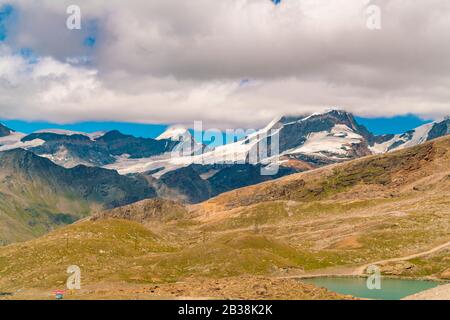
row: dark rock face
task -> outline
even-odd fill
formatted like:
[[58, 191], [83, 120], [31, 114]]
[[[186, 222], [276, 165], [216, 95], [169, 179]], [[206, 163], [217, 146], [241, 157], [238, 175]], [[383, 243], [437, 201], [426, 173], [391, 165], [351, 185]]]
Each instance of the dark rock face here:
[[208, 199], [212, 196], [211, 186], [209, 184], [207, 180], [202, 179], [198, 172], [194, 169], [193, 165], [173, 171], [169, 172], [160, 177], [160, 181], [165, 184], [169, 188], [174, 190], [184, 197], [186, 202], [195, 203], [201, 202]]
[[283, 123], [283, 127], [280, 133], [280, 151], [282, 152], [302, 145], [310, 134], [325, 131], [331, 131], [333, 127], [339, 124], [345, 125], [357, 133], [361, 134], [363, 137], [369, 135], [368, 131], [363, 127], [358, 125], [352, 115], [343, 111], [334, 110], [324, 114], [314, 115], [305, 121], [298, 121], [302, 119], [301, 117], [296, 121], [292, 122], [293, 118], [282, 118], [280, 122]]
[[[239, 164], [234, 165], [215, 165], [207, 166], [193, 165], [166, 173], [160, 179], [167, 187], [178, 192], [185, 197], [185, 201], [191, 203], [198, 203], [225, 192], [255, 184], [279, 178], [286, 175], [298, 172], [297, 170], [289, 168], [280, 167], [279, 171], [277, 175], [269, 176], [261, 175], [261, 165]], [[213, 172], [210, 176], [206, 173]]]
[[271, 176], [261, 175], [262, 165], [257, 165], [242, 164], [226, 167], [224, 168], [208, 179], [214, 196], [215, 196], [221, 193], [248, 186], [279, 178], [286, 175], [296, 173], [297, 171], [293, 169], [281, 167], [276, 175]]
[[[371, 155], [368, 145], [376, 139], [365, 127], [358, 124], [352, 114], [338, 110], [333, 110], [326, 113], [314, 115], [308, 117], [304, 116], [296, 117], [292, 116], [280, 118], [282, 119], [272, 127], [273, 131], [279, 129], [279, 149], [280, 153], [302, 146], [307, 140], [310, 135], [314, 133], [325, 132], [330, 132], [337, 125], [344, 125], [363, 137], [361, 144], [349, 146], [352, 150], [349, 150], [345, 158], [353, 158], [359, 156]], [[270, 139], [268, 139], [269, 150], [266, 152], [270, 157]]]
[[450, 118], [448, 118], [443, 121], [434, 125], [430, 131], [428, 135], [428, 141], [444, 136], [450, 134]]
[[9, 128], [1, 124], [0, 125], [0, 137], [10, 136], [9, 135], [14, 131], [10, 129]]
[[96, 143], [103, 145], [113, 156], [127, 154], [132, 158], [145, 158], [161, 154], [172, 150], [180, 142], [175, 142], [171, 140], [158, 140], [147, 138], [139, 138], [129, 135], [125, 135], [117, 131], [112, 131], [107, 133], [103, 136], [95, 140]]
[[92, 167], [80, 166], [67, 170], [65, 177], [67, 185], [74, 190], [84, 198], [93, 201], [97, 201], [104, 204], [108, 208], [113, 208], [133, 203], [145, 199], [157, 197], [155, 190], [151, 187], [143, 176], [139, 175], [134, 175], [124, 176], [120, 175], [115, 171]]
[[31, 141], [36, 139], [40, 139], [45, 141], [48, 142], [52, 142], [57, 141], [63, 143], [63, 142], [68, 143], [89, 143], [90, 139], [90, 138], [84, 135], [79, 134], [69, 135], [65, 135], [53, 133], [48, 133], [44, 132], [42, 133], [33, 133], [29, 135], [28, 135], [21, 139], [24, 142]]
[[380, 144], [388, 141], [394, 138], [396, 136], [393, 134], [384, 134], [386, 135], [373, 136], [375, 135], [370, 135], [368, 142], [370, 146], [373, 146], [375, 144]]
[[120, 175], [115, 171], [92, 167], [80, 166], [70, 169], [66, 169], [55, 164], [49, 160], [38, 156], [30, 152], [20, 149], [17, 149], [0, 153], [0, 170], [8, 173], [8, 175], [14, 179], [20, 179], [24, 183], [37, 183], [53, 190], [55, 194], [59, 194], [64, 193], [84, 200], [90, 202], [94, 202], [102, 204], [107, 208], [111, 208], [132, 203], [144, 199], [156, 197], [156, 193], [154, 189], [150, 187], [146, 179], [140, 175], [132, 176], [124, 176]]
[[[92, 140], [87, 136], [79, 134], [67, 135], [52, 133], [36, 133], [28, 135], [21, 140], [24, 142], [40, 139], [46, 142], [42, 145], [29, 150], [38, 155], [54, 155], [64, 151], [66, 158], [73, 159], [75, 163], [81, 163], [92, 166], [103, 166], [114, 163], [117, 160], [113, 157], [126, 154], [133, 158], [143, 158], [158, 155], [172, 150], [180, 142], [175, 142], [171, 140], [158, 140], [147, 138], [137, 138], [130, 135], [125, 135], [116, 130], [107, 133], [99, 138]], [[60, 162], [56, 161], [59, 165], [65, 165], [65, 159]]]
[[[102, 166], [113, 163], [115, 159], [110, 153], [105, 144], [100, 144], [93, 141], [88, 137], [84, 135], [66, 135], [51, 133], [34, 133], [22, 138], [22, 142], [30, 141], [36, 139], [40, 139], [46, 142], [42, 145], [29, 150], [38, 155], [56, 155], [62, 151], [66, 152], [66, 157], [73, 159], [75, 163], [82, 163], [87, 165]], [[64, 161], [57, 164], [65, 165]]]

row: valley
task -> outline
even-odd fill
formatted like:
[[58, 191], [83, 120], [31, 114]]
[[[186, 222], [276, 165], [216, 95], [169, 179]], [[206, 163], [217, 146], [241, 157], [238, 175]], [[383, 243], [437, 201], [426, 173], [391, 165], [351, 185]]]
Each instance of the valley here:
[[[52, 300], [49, 314], [87, 314], [83, 308], [64, 308], [64, 300], [143, 300], [144, 315], [163, 314], [165, 318], [254, 318], [287, 319], [311, 308], [313, 315], [322, 312], [321, 303], [302, 303], [294, 300], [450, 300], [450, 41], [450, 1], [361, 0], [339, 1], [285, 0], [105, 1], [0, 0], [0, 301], [18, 311], [16, 300]], [[116, 304], [107, 310], [128, 317], [137, 308]], [[332, 314], [360, 317], [359, 313], [339, 303]], [[405, 303], [403, 314], [417, 312]]]
[[75, 264], [82, 269], [82, 289], [67, 297], [77, 299], [179, 299], [183, 298], [298, 299], [347, 299], [351, 297], [333, 293], [301, 282], [299, 278], [317, 275], [347, 275], [364, 273], [367, 265], [378, 262], [384, 276], [417, 279], [449, 280], [450, 203], [450, 137], [444, 137], [413, 147], [386, 154], [371, 156], [308, 171], [225, 193], [199, 204], [188, 205], [166, 200], [146, 200], [97, 214], [33, 240], [0, 248], [0, 291], [12, 293], [7, 298], [50, 299], [52, 290], [65, 288], [67, 266]]

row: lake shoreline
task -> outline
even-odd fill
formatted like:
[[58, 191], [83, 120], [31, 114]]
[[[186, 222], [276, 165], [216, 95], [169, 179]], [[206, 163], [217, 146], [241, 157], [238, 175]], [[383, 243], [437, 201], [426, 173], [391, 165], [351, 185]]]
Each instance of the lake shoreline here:
[[423, 291], [413, 295], [405, 297], [401, 300], [450, 300], [450, 283], [448, 284], [439, 286], [435, 288], [428, 290]]
[[366, 284], [365, 280], [367, 277], [360, 275], [312, 275], [305, 275], [297, 280], [298, 281], [324, 288], [336, 293], [353, 296], [360, 299], [391, 300], [402, 300], [408, 297], [416, 295], [434, 289], [443, 287], [448, 289], [443, 291], [439, 289], [435, 291], [431, 291], [431, 296], [435, 299], [446, 298], [450, 289], [450, 284], [446, 281], [435, 281], [429, 278], [423, 279], [400, 277], [383, 277], [381, 280], [382, 288], [379, 290], [371, 290]]

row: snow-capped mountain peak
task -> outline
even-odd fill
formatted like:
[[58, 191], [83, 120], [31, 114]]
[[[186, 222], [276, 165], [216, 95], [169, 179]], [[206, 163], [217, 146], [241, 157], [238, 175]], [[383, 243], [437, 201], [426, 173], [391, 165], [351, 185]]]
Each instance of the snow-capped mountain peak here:
[[372, 152], [376, 154], [394, 151], [418, 145], [436, 138], [450, 134], [450, 119], [444, 119], [446, 120], [432, 122], [425, 124], [414, 129], [406, 132], [402, 134], [398, 134], [390, 136], [381, 136], [381, 138], [387, 137], [390, 139], [385, 139], [378, 143], [373, 144], [370, 148]]
[[191, 140], [192, 136], [188, 129], [184, 127], [180, 126], [174, 126], [170, 127], [164, 132], [159, 136], [155, 139], [159, 140], [163, 140], [165, 139], [167, 140], [178, 141], [182, 141]]
[[[172, 126], [156, 139], [138, 138], [115, 131], [89, 134], [80, 132], [60, 130], [43, 130], [27, 135], [4, 128], [4, 136], [0, 136], [0, 151], [23, 148], [50, 159], [58, 164], [69, 167], [80, 164], [104, 167], [117, 170], [122, 174], [155, 171], [154, 177], [161, 176], [168, 172], [194, 164], [206, 165], [256, 162], [260, 165], [287, 162], [309, 167], [317, 167], [369, 155], [393, 151], [414, 146], [450, 133], [450, 119], [429, 123], [401, 134], [375, 135], [357, 122], [351, 113], [336, 108], [324, 112], [302, 115], [292, 115], [276, 118], [261, 130], [255, 132], [236, 142], [212, 148], [206, 148], [201, 142], [197, 142], [187, 128], [180, 126]], [[272, 152], [273, 141], [278, 141], [279, 151], [275, 157]]]

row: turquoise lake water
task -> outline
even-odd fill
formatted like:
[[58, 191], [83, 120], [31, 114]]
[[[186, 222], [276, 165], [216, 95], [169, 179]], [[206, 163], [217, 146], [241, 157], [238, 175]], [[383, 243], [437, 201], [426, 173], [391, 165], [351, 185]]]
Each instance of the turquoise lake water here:
[[367, 286], [367, 280], [363, 278], [326, 277], [320, 278], [302, 279], [301, 281], [305, 283], [313, 284], [316, 286], [326, 288], [331, 291], [356, 297], [383, 300], [399, 300], [413, 294], [436, 287], [442, 283], [430, 281], [416, 280], [386, 279], [382, 277], [381, 282], [381, 290], [370, 290]]

